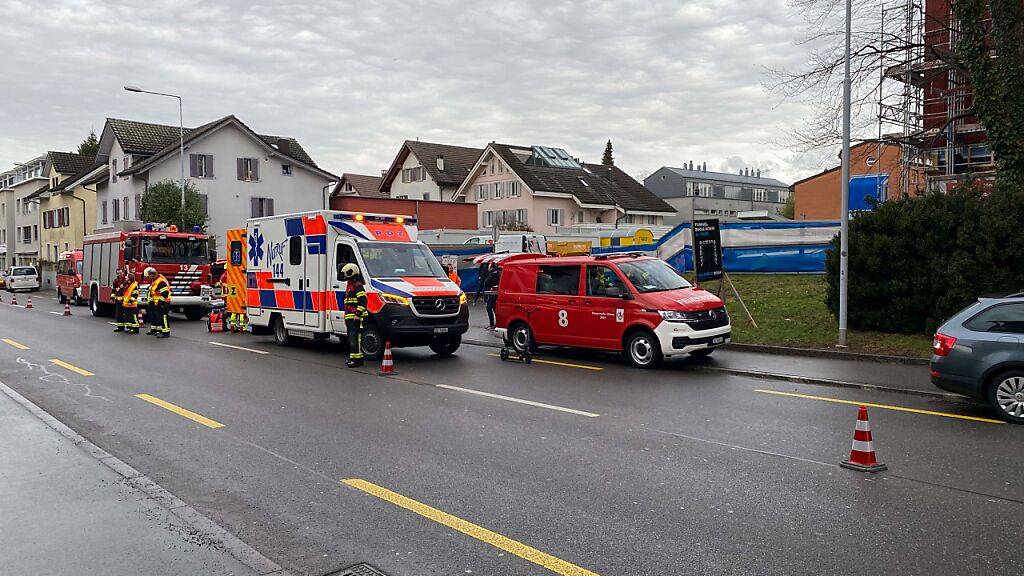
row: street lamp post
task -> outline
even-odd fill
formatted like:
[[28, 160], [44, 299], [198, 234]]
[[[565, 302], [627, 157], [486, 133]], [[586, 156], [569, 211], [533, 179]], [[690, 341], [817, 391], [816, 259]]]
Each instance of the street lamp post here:
[[843, 99], [843, 136], [841, 166], [841, 218], [840, 241], [839, 310], [839, 322], [838, 347], [847, 347], [848, 287], [849, 213], [850, 146], [851, 120], [851, 76], [850, 72], [851, 44], [852, 0], [845, 0], [845, 41]]
[[124, 90], [131, 92], [148, 94], [168, 97], [177, 99], [179, 110], [179, 140], [180, 178], [181, 200], [181, 213], [182, 227], [185, 223], [186, 209], [185, 189], [186, 183], [185, 179], [184, 156], [183, 133], [182, 99], [179, 95], [144, 90], [136, 86], [123, 86]]

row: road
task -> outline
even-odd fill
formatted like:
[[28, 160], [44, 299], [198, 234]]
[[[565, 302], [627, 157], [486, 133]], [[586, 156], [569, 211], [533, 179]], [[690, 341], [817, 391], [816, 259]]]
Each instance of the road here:
[[[604, 355], [547, 352], [531, 366], [498, 360], [492, 347], [464, 346], [454, 358], [440, 359], [423, 350], [396, 350], [396, 376], [379, 377], [374, 367], [347, 371], [343, 346], [335, 342], [281, 348], [261, 336], [206, 333], [205, 323], [177, 321], [170, 340], [112, 333], [108, 322], [76, 307], [70, 319], [52, 299], [36, 294], [34, 310], [12, 307], [6, 292], [0, 313], [0, 380], [175, 494], [295, 574], [323, 575], [357, 562], [369, 562], [390, 576], [471, 574], [502, 575], [861, 574], [1012, 574], [1024, 570], [1024, 466], [1024, 428], [996, 422], [977, 404], [884, 392], [790, 384], [696, 370], [683, 362], [650, 372], [631, 369]], [[868, 402], [878, 455], [890, 471], [872, 476], [836, 466], [849, 451], [858, 402]]]

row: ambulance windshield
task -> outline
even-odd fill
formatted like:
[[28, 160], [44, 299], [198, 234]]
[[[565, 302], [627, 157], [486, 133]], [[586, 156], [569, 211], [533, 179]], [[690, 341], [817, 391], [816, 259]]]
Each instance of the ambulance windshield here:
[[673, 290], [691, 287], [690, 283], [678, 274], [673, 268], [663, 261], [654, 259], [645, 259], [619, 263], [618, 267], [634, 286], [638, 292], [643, 293]]
[[357, 244], [370, 277], [374, 278], [405, 277], [447, 277], [436, 258], [427, 247], [421, 244], [409, 242], [370, 242]]
[[198, 239], [192, 240], [185, 238], [145, 238], [142, 242], [142, 262], [154, 263], [205, 264], [209, 262], [207, 241]]

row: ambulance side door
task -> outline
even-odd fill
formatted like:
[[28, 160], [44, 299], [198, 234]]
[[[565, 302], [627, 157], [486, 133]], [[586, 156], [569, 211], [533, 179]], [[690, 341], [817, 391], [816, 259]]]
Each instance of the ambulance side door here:
[[[305, 281], [302, 287], [303, 293], [305, 325], [317, 332], [325, 332], [327, 323], [324, 303], [327, 277], [324, 272], [326, 255], [310, 237], [304, 237], [304, 247], [303, 252]], [[316, 247], [315, 251], [312, 247]]]
[[281, 311], [282, 317], [286, 325], [302, 329], [306, 327], [306, 312], [304, 304], [304, 296], [306, 292], [306, 252], [304, 235], [287, 236], [282, 256], [283, 262], [284, 274], [278, 279], [276, 271], [271, 281], [276, 284], [277, 304]]
[[354, 241], [348, 238], [340, 238], [337, 242], [334, 253], [333, 270], [328, 271], [328, 275], [331, 285], [331, 289], [335, 295], [336, 309], [331, 311], [330, 319], [334, 333], [346, 334], [344, 318], [344, 294], [348, 283], [341, 278], [341, 269], [345, 264], [354, 263], [363, 268], [358, 259], [356, 247]]

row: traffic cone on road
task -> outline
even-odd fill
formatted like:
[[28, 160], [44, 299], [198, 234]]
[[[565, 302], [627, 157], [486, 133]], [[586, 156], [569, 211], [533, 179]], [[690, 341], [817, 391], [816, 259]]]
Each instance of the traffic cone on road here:
[[31, 296], [29, 296], [27, 300], [27, 303], [25, 307], [27, 309], [31, 309], [33, 308]]
[[11, 304], [16, 306], [18, 305], [17, 302], [16, 294], [12, 294], [12, 299]]
[[872, 439], [866, 406], [860, 405], [850, 455], [847, 460], [841, 462], [840, 466], [848, 469], [865, 472], [878, 472], [887, 470], [887, 465], [877, 462], [875, 451], [873, 447]]
[[63, 316], [72, 316], [70, 306], [68, 302], [65, 302]]
[[380, 372], [379, 375], [388, 375], [395, 374], [393, 359], [391, 348], [390, 341], [386, 341]]

